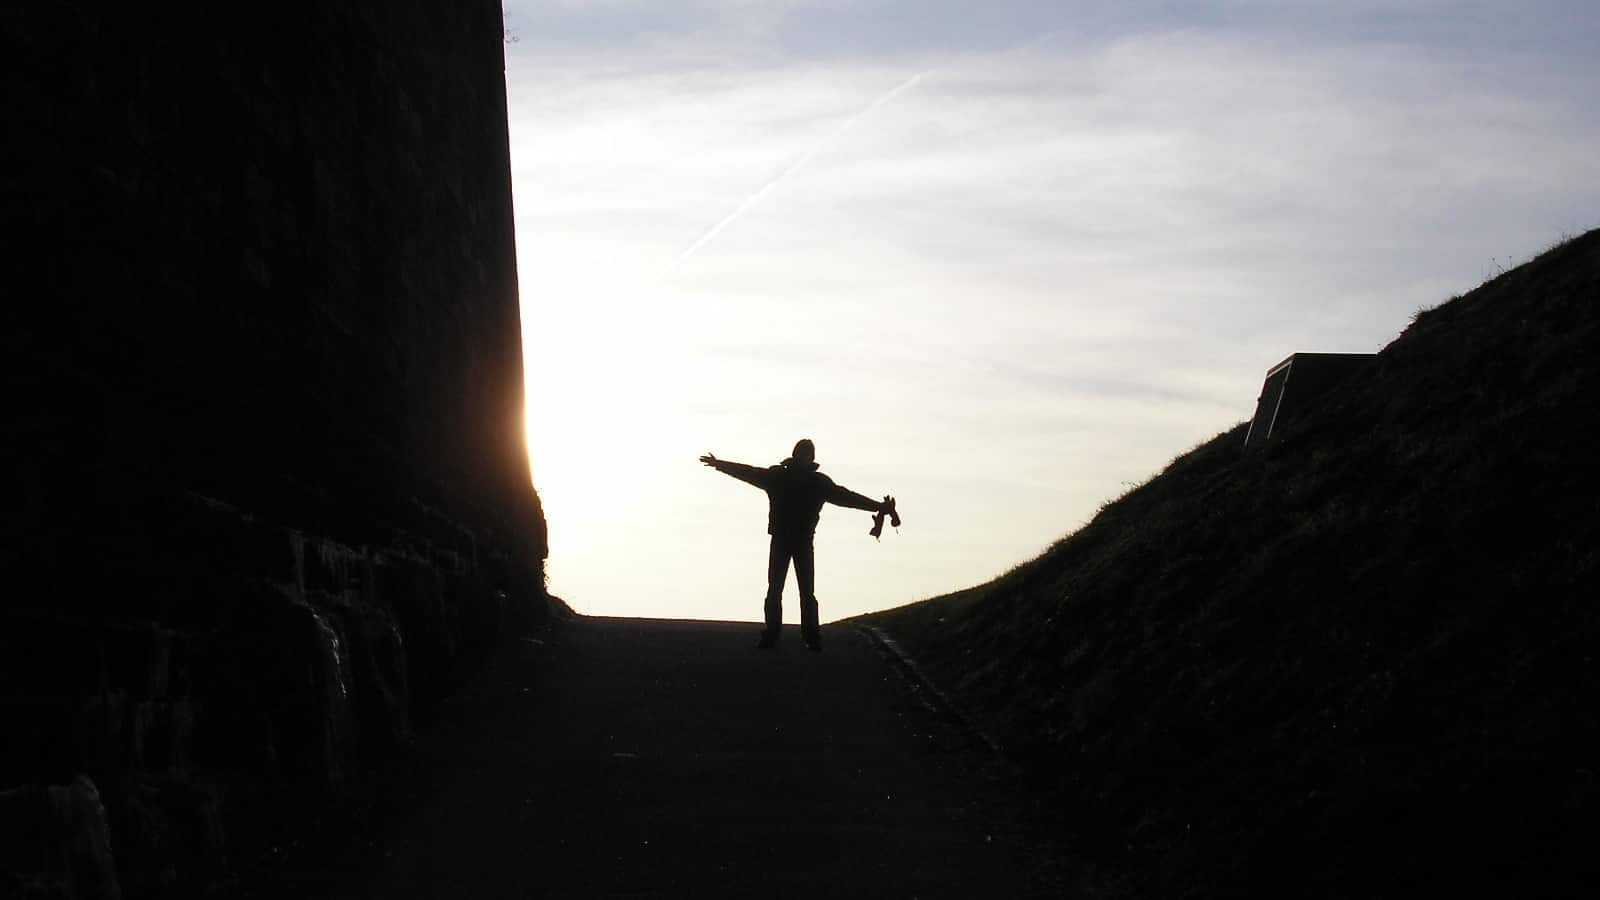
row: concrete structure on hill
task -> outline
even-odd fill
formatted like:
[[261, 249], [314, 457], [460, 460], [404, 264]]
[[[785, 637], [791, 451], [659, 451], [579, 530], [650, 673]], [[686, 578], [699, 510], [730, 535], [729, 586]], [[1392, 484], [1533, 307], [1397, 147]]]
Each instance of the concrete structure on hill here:
[[1289, 422], [1303, 415], [1311, 409], [1315, 400], [1336, 384], [1376, 359], [1376, 354], [1320, 353], [1295, 353], [1268, 370], [1266, 374], [1256, 410], [1247, 433], [1244, 446], [1247, 450], [1264, 446], [1275, 430], [1280, 431]]
[[408, 739], [416, 703], [444, 692], [452, 673], [513, 627], [544, 618], [545, 525], [527, 461], [500, 6], [491, 0], [394, 4], [290, 2], [162, 9], [120, 3], [28, 4], [0, 26], [5, 55], [23, 74], [8, 91], [6, 185], [8, 320], [3, 339], [7, 391], [5, 597], [0, 606], [0, 835], [28, 835], [28, 853], [0, 855], [0, 880], [73, 897], [192, 895], [289, 798], [325, 798]]

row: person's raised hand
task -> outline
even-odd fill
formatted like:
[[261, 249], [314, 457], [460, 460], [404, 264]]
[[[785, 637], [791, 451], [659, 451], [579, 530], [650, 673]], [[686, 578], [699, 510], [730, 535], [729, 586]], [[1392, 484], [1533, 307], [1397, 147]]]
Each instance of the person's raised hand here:
[[714, 466], [718, 461], [714, 454], [708, 452], [708, 453], [699, 458], [702, 463], [708, 466]]
[[882, 513], [887, 513], [890, 518], [891, 525], [897, 528], [901, 525], [901, 520], [897, 510], [896, 501], [892, 495], [886, 495], [880, 505], [880, 509]]

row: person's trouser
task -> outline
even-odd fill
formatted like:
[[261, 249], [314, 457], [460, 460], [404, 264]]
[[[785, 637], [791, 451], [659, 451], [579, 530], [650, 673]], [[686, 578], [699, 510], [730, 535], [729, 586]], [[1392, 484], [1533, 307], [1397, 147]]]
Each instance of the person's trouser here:
[[782, 621], [782, 596], [790, 562], [792, 559], [800, 594], [800, 606], [803, 636], [814, 637], [820, 634], [818, 605], [814, 590], [814, 552], [812, 535], [792, 538], [774, 535], [771, 541], [768, 570], [768, 587], [764, 607], [767, 633], [775, 639], [779, 633]]

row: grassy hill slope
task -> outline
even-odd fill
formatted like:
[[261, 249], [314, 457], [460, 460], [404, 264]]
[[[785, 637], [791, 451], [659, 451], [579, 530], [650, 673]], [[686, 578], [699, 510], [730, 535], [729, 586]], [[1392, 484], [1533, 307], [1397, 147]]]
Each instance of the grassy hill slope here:
[[1191, 450], [1042, 555], [986, 585], [868, 617], [902, 642], [1031, 776], [1069, 851], [1112, 873], [1096, 891], [1147, 896], [1408, 896], [1547, 887], [1587, 866], [1600, 831], [1597, 655], [1600, 651], [1600, 459], [1592, 436], [1600, 432], [1600, 230], [1577, 238], [1417, 318], [1366, 372], [1336, 388], [1324, 407], [1258, 451], [1244, 454], [1242, 424]]

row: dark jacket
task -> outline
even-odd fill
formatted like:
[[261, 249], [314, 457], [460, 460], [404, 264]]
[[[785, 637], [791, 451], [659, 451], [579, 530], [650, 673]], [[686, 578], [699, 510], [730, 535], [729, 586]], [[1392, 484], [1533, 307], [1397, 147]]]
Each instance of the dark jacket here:
[[721, 460], [707, 463], [719, 471], [763, 489], [769, 497], [768, 534], [787, 539], [812, 537], [818, 523], [822, 506], [826, 503], [875, 512], [879, 510], [880, 503], [836, 484], [814, 464], [790, 460], [765, 468]]

